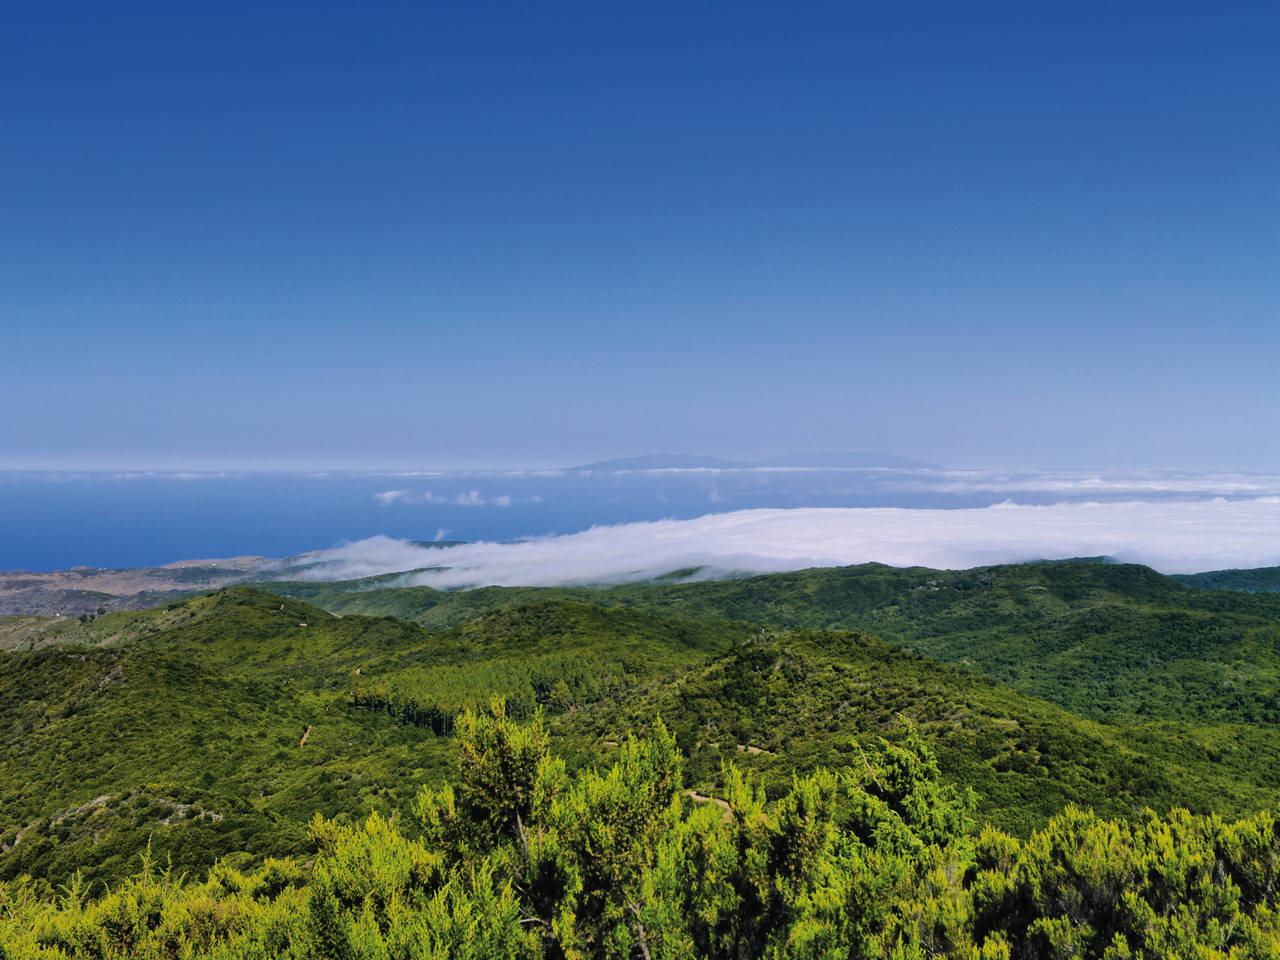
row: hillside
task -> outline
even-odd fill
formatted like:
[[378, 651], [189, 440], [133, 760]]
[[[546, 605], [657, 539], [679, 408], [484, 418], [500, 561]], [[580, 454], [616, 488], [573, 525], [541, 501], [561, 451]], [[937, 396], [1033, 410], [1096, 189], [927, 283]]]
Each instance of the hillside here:
[[102, 610], [139, 609], [158, 605], [178, 593], [214, 589], [258, 576], [266, 557], [235, 557], [218, 560], [188, 560], [149, 568], [109, 569], [82, 567], [48, 572], [0, 571], [0, 616], [18, 613], [72, 618]]
[[[573, 662], [636, 681], [724, 649], [750, 630], [736, 625], [670, 624], [652, 615], [571, 605], [498, 614], [442, 635], [402, 620], [334, 615], [315, 607], [239, 587], [151, 610], [107, 614], [86, 622], [62, 621], [45, 628], [34, 648], [0, 654], [0, 880], [26, 872], [60, 882], [81, 866], [88, 880], [128, 873], [150, 836], [155, 854], [183, 869], [203, 869], [225, 854], [241, 859], [301, 852], [306, 822], [316, 811], [346, 821], [377, 809], [388, 815], [409, 802], [415, 784], [437, 779], [448, 755], [449, 742], [384, 713], [355, 708], [351, 693], [362, 677], [390, 675], [417, 682], [438, 680], [455, 710], [498, 691], [530, 698], [530, 665], [556, 675]], [[512, 663], [519, 663], [523, 691], [508, 681]]]
[[1271, 593], [1280, 592], [1280, 567], [1266, 567], [1262, 568], [1217, 570], [1193, 574], [1173, 575], [1174, 579], [1186, 585], [1207, 590], [1232, 590], [1256, 593]]
[[690, 619], [741, 620], [779, 628], [860, 629], [943, 661], [968, 668], [1085, 716], [1104, 721], [1149, 720], [1254, 724], [1280, 722], [1280, 596], [1193, 589], [1141, 566], [1091, 562], [1050, 562], [948, 571], [867, 565], [786, 573], [719, 582], [634, 584], [597, 588], [497, 588], [442, 592], [425, 587], [360, 589], [366, 584], [264, 584], [262, 588], [301, 597], [333, 611], [402, 616], [437, 630], [499, 607], [554, 597], [633, 608]]
[[[109, 614], [83, 626], [64, 626], [55, 643], [0, 657], [0, 878], [27, 872], [60, 881], [82, 866], [87, 879], [112, 877], [131, 870], [150, 835], [157, 857], [171, 856], [179, 869], [206, 868], [216, 857], [293, 854], [303, 850], [305, 820], [316, 810], [349, 815], [362, 809], [388, 809], [388, 788], [412, 784], [440, 761], [409, 732], [390, 720], [355, 715], [341, 704], [354, 665], [423, 640], [425, 632], [410, 623], [362, 618], [338, 618], [313, 608], [246, 591], [229, 591], [151, 611]], [[305, 749], [298, 743], [310, 728]]]
[[[1121, 817], [1144, 805], [1239, 814], [1266, 804], [1278, 779], [1275, 737], [1264, 724], [1101, 723], [861, 632], [769, 628], [714, 613], [816, 614], [836, 597], [889, 592], [884, 568], [848, 571], [818, 571], [773, 581], [568, 592], [596, 603], [543, 591], [483, 591], [436, 595], [430, 608], [454, 621], [448, 629], [429, 630], [403, 619], [328, 611], [298, 600], [238, 586], [153, 609], [37, 624], [39, 633], [0, 657], [0, 880], [26, 873], [59, 884], [79, 867], [88, 881], [126, 874], [150, 840], [154, 854], [199, 875], [221, 856], [243, 865], [306, 850], [305, 823], [316, 812], [348, 824], [372, 812], [404, 817], [416, 783], [438, 783], [454, 756], [453, 727], [460, 712], [499, 693], [517, 717], [547, 711], [549, 729], [571, 768], [609, 760], [628, 730], [663, 716], [688, 755], [690, 788], [715, 797], [725, 789], [720, 764], [726, 757], [758, 772], [771, 796], [786, 788], [793, 774], [820, 766], [855, 767], [880, 735], [901, 741], [911, 723], [937, 752], [945, 780], [978, 790], [980, 818], [1022, 835], [1073, 801]], [[1150, 578], [1131, 570], [1133, 602], [1152, 603]], [[377, 591], [350, 597], [389, 603], [396, 591]], [[681, 608], [702, 619], [672, 617]]]
[[686, 789], [685, 761], [675, 739], [660, 721], [628, 734], [610, 765], [573, 771], [555, 754], [540, 720], [518, 725], [496, 703], [458, 718], [458, 765], [445, 786], [420, 790], [407, 828], [375, 815], [355, 826], [316, 816], [307, 827], [315, 858], [303, 864], [272, 859], [248, 873], [220, 863], [205, 879], [180, 878], [145, 855], [139, 873], [92, 897], [77, 878], [56, 899], [41, 898], [27, 879], [0, 885], [0, 955], [40, 960], [241, 958], [245, 960], [418, 957], [428, 960], [566, 960], [577, 958], [797, 958], [1032, 960], [1037, 958], [1271, 960], [1280, 944], [1280, 822], [1272, 811], [1231, 822], [1177, 810], [1116, 820], [1070, 807], [1024, 839], [973, 823], [973, 792], [945, 782], [930, 747], [916, 734], [858, 749], [859, 764], [798, 775], [769, 797], [754, 776], [726, 763], [722, 798]]
[[1206, 749], [1174, 729], [1117, 728], [1095, 723], [971, 673], [951, 668], [859, 632], [797, 630], [763, 635], [698, 669], [682, 671], [676, 683], [663, 683], [630, 697], [612, 700], [551, 728], [571, 738], [587, 730], [612, 742], [658, 715], [670, 726], [689, 757], [688, 776], [703, 792], [719, 795], [724, 788], [720, 766], [726, 758], [759, 774], [771, 797], [786, 791], [795, 772], [824, 767], [859, 767], [861, 753], [882, 736], [897, 742], [914, 730], [936, 751], [945, 780], [977, 790], [980, 818], [1022, 835], [1071, 803], [1111, 816], [1126, 816], [1145, 805], [1163, 810], [1179, 804], [1200, 811], [1250, 810], [1269, 803], [1280, 768], [1274, 759], [1252, 779], [1211, 760]]

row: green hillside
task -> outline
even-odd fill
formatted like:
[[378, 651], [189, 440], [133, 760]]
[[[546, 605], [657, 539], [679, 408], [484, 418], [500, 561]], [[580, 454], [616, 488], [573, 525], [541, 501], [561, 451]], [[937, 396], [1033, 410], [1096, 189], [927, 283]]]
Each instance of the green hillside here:
[[[88, 881], [127, 874], [149, 840], [154, 854], [200, 876], [220, 856], [244, 865], [306, 851], [305, 823], [316, 812], [348, 824], [372, 812], [403, 817], [416, 784], [438, 782], [454, 757], [453, 727], [462, 711], [500, 693], [514, 718], [543, 711], [559, 749], [572, 768], [610, 760], [627, 732], [662, 716], [687, 754], [690, 789], [719, 797], [726, 757], [756, 772], [771, 797], [786, 790], [793, 772], [856, 766], [881, 735], [899, 742], [912, 725], [937, 754], [944, 779], [978, 791], [980, 819], [1023, 835], [1072, 802], [1123, 818], [1142, 805], [1238, 815], [1267, 804], [1280, 780], [1280, 752], [1271, 728], [1205, 685], [1218, 714], [1196, 723], [1170, 707], [1163, 718], [1104, 702], [1073, 711], [993, 680], [906, 649], [930, 644], [944, 653], [990, 645], [1014, 682], [1028, 687], [1047, 661], [1064, 674], [1090, 644], [1118, 649], [1128, 634], [1158, 650], [1134, 624], [1167, 623], [1172, 610], [1202, 636], [1180, 654], [1191, 664], [1261, 680], [1272, 668], [1264, 599], [1231, 594], [1254, 608], [1229, 607], [1215, 633], [1210, 608], [1172, 605], [1202, 595], [1138, 568], [1045, 564], [950, 575], [867, 566], [728, 582], [583, 590], [400, 591], [448, 627], [431, 631], [404, 619], [333, 611], [249, 588], [231, 588], [151, 609], [69, 620], [14, 623], [10, 636], [27, 631], [0, 661], [0, 880], [25, 873], [59, 884], [80, 868]], [[311, 597], [390, 605], [398, 591], [347, 594], [325, 585]], [[890, 642], [838, 628], [876, 618]], [[1140, 657], [1124, 659], [1116, 690], [1139, 682]], [[1187, 684], [1148, 661], [1145, 683]], [[1131, 618], [1096, 619], [1097, 611], [1119, 605]], [[1082, 635], [1080, 622], [1107, 627]], [[808, 619], [822, 629], [793, 628]]]
[[1078, 717], [1052, 704], [1023, 695], [986, 678], [936, 662], [862, 633], [795, 631], [763, 635], [696, 670], [685, 670], [675, 683], [655, 685], [647, 694], [618, 699], [574, 719], [570, 731], [587, 729], [613, 742], [657, 715], [672, 727], [689, 758], [688, 775], [705, 793], [721, 793], [720, 765], [725, 758], [756, 771], [772, 796], [789, 787], [793, 773], [823, 766], [858, 767], [861, 749], [881, 737], [899, 741], [913, 729], [936, 751], [945, 779], [977, 790], [981, 819], [1023, 834], [1072, 803], [1113, 816], [1126, 816], [1136, 808], [1186, 806], [1201, 812], [1245, 811], [1268, 805], [1280, 780], [1280, 760], [1270, 731], [1258, 732], [1267, 752], [1250, 754], [1246, 763], [1224, 763], [1196, 738], [1202, 731], [1174, 726], [1110, 726]]
[[675, 584], [649, 583], [600, 588], [496, 588], [443, 592], [424, 587], [360, 589], [363, 584], [267, 584], [264, 589], [302, 596], [333, 611], [402, 616], [434, 629], [445, 628], [495, 608], [554, 597], [610, 606], [625, 606], [688, 619], [741, 620], [779, 628], [860, 629], [940, 660], [962, 666], [1096, 720], [1280, 723], [1280, 596], [1193, 589], [1142, 566], [1073, 561], [985, 567], [964, 571], [892, 568], [877, 564], [770, 575], [729, 581]]
[[1193, 574], [1174, 575], [1172, 578], [1186, 585], [1206, 590], [1231, 590], [1255, 593], [1269, 593], [1280, 592], [1280, 567], [1218, 570]]
[[[154, 611], [112, 614], [61, 632], [62, 642], [0, 657], [0, 878], [27, 872], [61, 882], [80, 866], [90, 880], [129, 872], [150, 835], [158, 857], [172, 855], [178, 868], [206, 868], [216, 857], [233, 853], [254, 858], [303, 850], [305, 821], [316, 809], [344, 817], [368, 808], [390, 811], [392, 790], [407, 790], [444, 760], [390, 718], [357, 716], [342, 703], [355, 664], [423, 640], [426, 632], [408, 623], [364, 618], [337, 618], [316, 609], [247, 591], [228, 591]], [[310, 728], [305, 748], [298, 743]]]
[[224, 854], [241, 861], [302, 851], [307, 820], [317, 812], [345, 821], [378, 810], [388, 816], [407, 805], [417, 783], [436, 780], [448, 761], [449, 741], [382, 711], [358, 709], [352, 692], [386, 677], [447, 701], [452, 714], [499, 691], [532, 711], [570, 667], [617, 679], [613, 694], [727, 648], [752, 630], [739, 624], [674, 623], [644, 613], [565, 604], [499, 613], [438, 635], [399, 619], [333, 615], [313, 606], [248, 589], [233, 588], [153, 610], [107, 614], [83, 623], [65, 620], [43, 630], [37, 645], [0, 656], [0, 879], [27, 873], [62, 883], [77, 867], [91, 880], [127, 873], [150, 836], [155, 855], [172, 858], [178, 868], [202, 870]]

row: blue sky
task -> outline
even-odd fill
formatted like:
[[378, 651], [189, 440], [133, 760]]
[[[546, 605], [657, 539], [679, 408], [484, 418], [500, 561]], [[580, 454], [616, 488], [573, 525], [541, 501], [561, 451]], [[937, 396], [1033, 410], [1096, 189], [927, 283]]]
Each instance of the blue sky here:
[[1274, 467], [1280, 464], [1280, 132], [1279, 7], [1273, 4], [525, 4], [23, 4], [0, 13], [0, 387], [0, 460], [22, 465], [374, 465], [559, 464], [659, 450], [751, 457], [805, 450], [874, 449], [956, 465]]

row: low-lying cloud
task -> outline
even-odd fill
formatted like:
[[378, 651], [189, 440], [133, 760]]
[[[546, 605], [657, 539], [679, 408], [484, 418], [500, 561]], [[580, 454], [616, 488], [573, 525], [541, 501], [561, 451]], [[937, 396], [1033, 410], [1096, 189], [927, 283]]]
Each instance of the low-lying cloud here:
[[398, 502], [409, 504], [441, 504], [447, 502], [447, 498], [435, 495], [428, 491], [417, 492], [401, 489], [373, 493], [373, 499], [383, 506], [389, 506]]
[[1106, 496], [1150, 497], [1154, 495], [1260, 497], [1280, 492], [1280, 479], [1273, 475], [1258, 474], [1161, 472], [1109, 474], [1070, 472], [1045, 472], [1010, 474], [988, 471], [953, 471], [938, 471], [925, 477], [900, 479], [895, 485], [901, 490], [922, 490], [940, 493], [990, 493], [1012, 495], [1022, 493], [1052, 494], [1075, 499]]
[[461, 492], [450, 498], [427, 491], [415, 492], [403, 488], [372, 493], [372, 498], [382, 506], [390, 506], [394, 504], [421, 505], [437, 505], [450, 503], [454, 505], [468, 507], [477, 507], [489, 505], [501, 507], [510, 507], [514, 499], [507, 494], [487, 498], [481, 495], [480, 491], [474, 489]]
[[310, 579], [349, 579], [405, 571], [404, 582], [446, 588], [492, 585], [564, 585], [642, 580], [688, 568], [700, 568], [699, 577], [763, 573], [876, 561], [892, 565], [958, 569], [987, 564], [1098, 555], [1145, 564], [1167, 573], [1280, 564], [1280, 496], [1233, 501], [1069, 503], [1040, 506], [1007, 503], [972, 509], [839, 508], [761, 509], [712, 514], [697, 518], [599, 526], [574, 534], [539, 537], [511, 543], [482, 542], [435, 549], [385, 537], [375, 537], [307, 556], [307, 566], [290, 574]]

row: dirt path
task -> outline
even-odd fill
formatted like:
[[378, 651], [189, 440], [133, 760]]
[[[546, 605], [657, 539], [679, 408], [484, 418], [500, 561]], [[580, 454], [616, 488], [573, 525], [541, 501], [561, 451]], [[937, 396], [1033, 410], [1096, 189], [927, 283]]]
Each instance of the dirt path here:
[[730, 804], [723, 799], [702, 795], [692, 789], [688, 789], [684, 793], [696, 802], [706, 803], [707, 802], [714, 804], [722, 808], [723, 812], [723, 821], [730, 822], [733, 818], [733, 813]]

